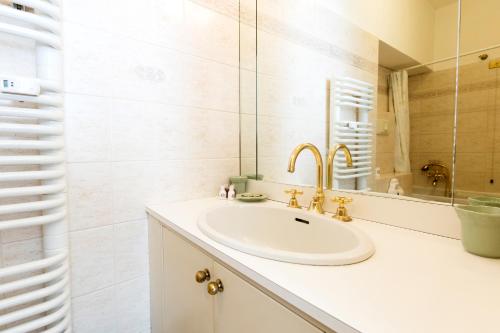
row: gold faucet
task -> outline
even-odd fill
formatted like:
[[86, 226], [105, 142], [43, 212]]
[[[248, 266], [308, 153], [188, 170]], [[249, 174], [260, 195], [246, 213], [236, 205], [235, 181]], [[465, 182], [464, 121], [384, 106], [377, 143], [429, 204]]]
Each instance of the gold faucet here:
[[446, 197], [450, 196], [450, 175], [449, 168], [444, 164], [439, 161], [431, 161], [423, 166], [422, 165], [421, 171], [426, 173], [427, 178], [432, 178], [432, 183], [433, 187], [437, 187], [440, 180], [444, 180], [445, 186], [444, 196]]
[[338, 203], [339, 205], [337, 209], [335, 214], [332, 217], [336, 219], [344, 222], [348, 222], [352, 221], [352, 217], [348, 215], [347, 209], [345, 206], [346, 203], [350, 203], [353, 201], [352, 198], [344, 197], [335, 197], [331, 200], [335, 203]]
[[285, 190], [285, 194], [286, 193], [291, 195], [289, 202], [288, 207], [300, 209], [302, 208], [298, 202], [297, 198], [295, 197], [298, 195], [302, 195], [304, 191], [300, 191], [295, 189], [291, 189], [289, 190]]
[[327, 189], [332, 190], [333, 186], [333, 170], [334, 158], [336, 154], [339, 149], [342, 149], [346, 158], [346, 163], [347, 167], [352, 167], [353, 165], [352, 156], [350, 151], [345, 144], [337, 144], [333, 150], [332, 148], [329, 152], [327, 160]]
[[310, 150], [313, 154], [315, 158], [316, 162], [317, 175], [316, 182], [316, 192], [309, 206], [308, 210], [313, 210], [320, 214], [324, 214], [323, 205], [324, 201], [323, 180], [323, 163], [321, 154], [317, 147], [310, 143], [305, 143], [297, 146], [292, 152], [289, 159], [288, 168], [288, 172], [293, 173], [295, 170], [295, 166], [297, 158], [302, 151], [306, 149]]

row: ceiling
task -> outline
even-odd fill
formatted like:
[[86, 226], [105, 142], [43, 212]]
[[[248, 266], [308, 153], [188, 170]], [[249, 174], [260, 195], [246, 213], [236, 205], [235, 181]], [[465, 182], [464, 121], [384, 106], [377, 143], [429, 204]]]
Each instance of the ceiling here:
[[457, 3], [457, 0], [428, 0], [432, 5], [434, 8], [438, 8], [443, 7], [450, 4], [455, 3]]
[[[379, 41], [379, 65], [386, 68], [394, 71], [396, 70], [405, 69], [412, 66], [420, 64], [415, 60], [396, 49], [387, 44], [382, 41]], [[407, 71], [410, 76], [423, 73], [430, 71], [429, 67], [425, 66], [421, 66]]]
[[418, 62], [382, 41], [379, 41], [379, 64], [382, 66], [392, 70], [397, 70], [418, 64]]

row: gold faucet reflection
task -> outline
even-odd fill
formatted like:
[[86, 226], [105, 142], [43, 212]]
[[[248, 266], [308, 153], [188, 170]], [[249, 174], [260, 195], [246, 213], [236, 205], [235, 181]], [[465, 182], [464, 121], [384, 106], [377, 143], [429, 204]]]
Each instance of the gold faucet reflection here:
[[316, 192], [309, 206], [308, 210], [312, 210], [320, 214], [324, 214], [323, 206], [325, 195], [324, 197], [323, 184], [323, 162], [321, 154], [317, 147], [310, 143], [305, 143], [297, 146], [292, 152], [289, 159], [288, 168], [288, 172], [292, 173], [295, 172], [295, 167], [296, 161], [299, 155], [303, 150], [307, 149], [311, 151], [316, 161], [316, 169], [317, 173], [316, 182]]
[[426, 173], [427, 178], [432, 178], [432, 187], [437, 188], [439, 181], [443, 180], [445, 184], [444, 193], [444, 197], [449, 197], [451, 192], [450, 189], [450, 172], [448, 167], [443, 163], [439, 161], [429, 161], [429, 163], [422, 166], [421, 171]]
[[342, 150], [344, 153], [347, 167], [352, 167], [353, 165], [352, 156], [350, 151], [345, 144], [339, 144], [329, 151], [329, 152], [327, 160], [327, 189], [332, 190], [333, 186], [333, 172], [334, 160], [335, 156], [338, 151], [338, 150]]

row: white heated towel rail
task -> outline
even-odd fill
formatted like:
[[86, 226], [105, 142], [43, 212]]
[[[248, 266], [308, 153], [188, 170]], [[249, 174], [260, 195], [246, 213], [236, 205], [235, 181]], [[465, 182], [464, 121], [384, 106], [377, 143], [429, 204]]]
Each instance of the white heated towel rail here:
[[335, 80], [334, 90], [333, 113], [331, 117], [332, 146], [336, 144], [346, 144], [353, 156], [353, 168], [346, 167], [345, 156], [341, 151], [337, 154], [334, 164], [334, 188], [341, 189], [352, 189], [368, 191], [369, 187], [368, 177], [372, 174], [372, 156], [373, 130], [369, 115], [374, 109], [374, 88], [372, 84], [362, 81], [347, 77], [343, 77]]
[[5, 0], [0, 2], [0, 33], [36, 41], [36, 78], [25, 78], [40, 86], [40, 94], [31, 96], [9, 93], [0, 93], [0, 181], [0, 231], [14, 229], [39, 226], [43, 231], [44, 258], [0, 269], [0, 331], [4, 333], [45, 332], [71, 332], [70, 317], [69, 269], [66, 212], [65, 175], [63, 144], [63, 116], [60, 0], [15, 0], [11, 2]]

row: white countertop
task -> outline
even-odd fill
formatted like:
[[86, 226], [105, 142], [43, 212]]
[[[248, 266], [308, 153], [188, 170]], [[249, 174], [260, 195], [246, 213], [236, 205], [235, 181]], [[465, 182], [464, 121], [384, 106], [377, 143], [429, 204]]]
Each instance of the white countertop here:
[[[345, 266], [311, 266], [285, 263], [261, 258], [246, 254], [217, 243], [201, 233], [197, 226], [197, 219], [204, 211], [217, 205], [229, 205], [241, 203], [211, 199], [203, 199], [170, 204], [155, 203], [148, 206], [148, 212], [163, 223], [173, 229], [233, 268], [328, 327], [340, 333], [349, 332], [378, 333], [445, 333], [476, 332], [481, 333], [500, 332], [500, 260], [483, 258], [464, 252], [460, 241], [362, 220], [355, 220], [351, 223], [370, 236], [377, 249], [373, 257], [361, 263]], [[284, 205], [269, 201], [259, 205]]]

